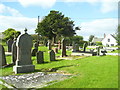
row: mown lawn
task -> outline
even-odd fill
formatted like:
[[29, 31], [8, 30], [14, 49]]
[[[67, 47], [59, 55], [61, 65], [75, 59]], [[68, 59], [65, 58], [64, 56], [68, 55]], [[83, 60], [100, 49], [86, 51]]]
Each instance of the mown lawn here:
[[[45, 87], [46, 88], [117, 88], [118, 86], [118, 56], [98, 56], [86, 57], [81, 59], [75, 60], [58, 60], [50, 62], [49, 60], [49, 56], [48, 51], [49, 51], [46, 47], [42, 46], [38, 48], [40, 49], [38, 50], [44, 51], [44, 55], [45, 63], [43, 64], [37, 64], [36, 61], [36, 57], [32, 57], [33, 63], [35, 66], [35, 72], [39, 72], [41, 71], [45, 72], [49, 71], [54, 68], [55, 70], [55, 72], [61, 73], [61, 71], [67, 74], [71, 74], [74, 76], [70, 78], [53, 84], [49, 86]], [[3, 76], [8, 75], [14, 75], [14, 73], [12, 69], [12, 67], [8, 67], [1, 70]], [[7, 60], [10, 64], [11, 60], [11, 56], [7, 56]], [[61, 52], [62, 51], [58, 51], [60, 52], [56, 55], [59, 56]], [[70, 54], [71, 52], [72, 51], [68, 51], [67, 54]], [[19, 75], [18, 73], [17, 75]]]
[[106, 51], [109, 53], [118, 53], [118, 50], [113, 50], [115, 51]]

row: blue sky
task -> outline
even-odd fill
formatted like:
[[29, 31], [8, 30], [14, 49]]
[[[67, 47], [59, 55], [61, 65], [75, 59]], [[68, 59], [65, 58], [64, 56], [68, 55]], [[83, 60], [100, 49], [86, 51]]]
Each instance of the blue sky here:
[[115, 0], [113, 3], [113, 0], [72, 0], [48, 0], [29, 0], [29, 2], [26, 0], [1, 0], [0, 5], [0, 24], [1, 22], [0, 28], [1, 32], [7, 29], [8, 28], [13, 28], [22, 32], [24, 31], [24, 28], [28, 28], [28, 32], [31, 34], [35, 33], [34, 30], [36, 29], [37, 21], [37, 17], [39, 14], [40, 18], [42, 18], [47, 15], [50, 11], [51, 10], [56, 10], [62, 12], [65, 16], [69, 17], [74, 21], [75, 25], [81, 27], [81, 31], [77, 31], [77, 35], [80, 35], [84, 37], [84, 40], [87, 40], [90, 35], [94, 35], [97, 37], [103, 37], [103, 35], [104, 33], [109, 34], [113, 34], [116, 32], [118, 21], [117, 19], [118, 15], [118, 0]]

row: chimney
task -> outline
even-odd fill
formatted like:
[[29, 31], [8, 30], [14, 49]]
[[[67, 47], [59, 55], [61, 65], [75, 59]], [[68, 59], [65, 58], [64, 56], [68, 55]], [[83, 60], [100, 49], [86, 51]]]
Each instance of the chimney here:
[[104, 32], [104, 37], [105, 39], [106, 35]]

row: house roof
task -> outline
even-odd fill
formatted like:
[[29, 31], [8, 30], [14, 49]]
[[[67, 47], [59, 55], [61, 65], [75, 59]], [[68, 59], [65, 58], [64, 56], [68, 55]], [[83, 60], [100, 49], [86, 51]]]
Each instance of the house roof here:
[[117, 40], [115, 36], [111, 34], [110, 34], [113, 38]]
[[93, 42], [100, 42], [104, 39], [102, 38], [100, 38], [94, 37], [92, 41]]

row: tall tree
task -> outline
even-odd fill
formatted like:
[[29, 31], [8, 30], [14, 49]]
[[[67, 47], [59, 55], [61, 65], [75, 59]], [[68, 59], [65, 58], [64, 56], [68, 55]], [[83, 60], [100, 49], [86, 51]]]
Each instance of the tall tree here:
[[94, 36], [95, 35], [90, 35], [89, 38], [89, 42], [91, 42], [93, 40]]
[[20, 31], [16, 31], [16, 30], [12, 28], [8, 28], [8, 29], [3, 32], [2, 32], [5, 36], [4, 40], [13, 39], [15, 36], [16, 38], [22, 33]]
[[116, 38], [117, 38], [118, 44], [120, 47], [120, 25], [118, 25]]
[[[49, 11], [51, 12], [46, 16], [45, 17], [38, 25], [36, 31], [37, 34], [38, 32], [41, 36], [45, 36], [51, 41], [53, 37], [59, 37], [57, 36], [62, 37], [63, 44], [64, 43], [65, 43], [64, 39], [67, 37], [70, 37], [74, 35], [75, 34], [75, 30], [73, 29], [74, 25], [73, 23], [75, 23], [71, 20], [70, 19], [70, 18], [64, 16], [61, 12], [52, 10], [53, 11]], [[66, 54], [65, 54], [61, 56], [66, 56]], [[63, 51], [64, 53], [65, 48]], [[49, 44], [51, 44], [50, 42]]]

